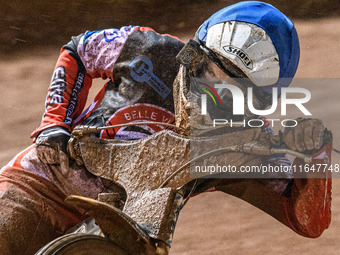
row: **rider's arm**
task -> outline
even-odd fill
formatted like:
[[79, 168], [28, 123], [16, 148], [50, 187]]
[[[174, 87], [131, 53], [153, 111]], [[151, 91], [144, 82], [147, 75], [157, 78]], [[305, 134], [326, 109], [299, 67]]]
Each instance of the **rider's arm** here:
[[[267, 213], [302, 236], [315, 238], [321, 235], [325, 229], [329, 226], [331, 218], [330, 205], [331, 207], [331, 188], [332, 186], [331, 179], [326, 176], [323, 178], [309, 178], [281, 179], [240, 179], [236, 180], [228, 179], [222, 180], [215, 184], [215, 189], [235, 196], [251, 204]], [[278, 166], [282, 162], [277, 162]]]
[[276, 180], [244, 179], [228, 183], [218, 184], [215, 189], [235, 196], [251, 204], [267, 213], [302, 236], [313, 238], [319, 237], [329, 225], [331, 216], [330, 211], [330, 193], [329, 186], [331, 186], [330, 179], [295, 179], [290, 184], [291, 191], [285, 197], [280, 190], [280, 186], [287, 185], [285, 180]]
[[74, 125], [74, 121], [81, 113], [84, 108], [87, 98], [89, 90], [92, 84], [92, 79], [100, 77], [104, 79], [108, 78], [112, 78], [113, 66], [120, 54], [129, 35], [139, 27], [130, 26], [119, 29], [110, 29], [99, 31], [89, 31], [72, 39], [68, 44], [63, 47], [56, 65], [48, 92], [45, 104], [45, 112], [40, 127], [31, 134], [31, 137], [36, 137], [40, 132], [49, 128], [59, 126], [71, 131]]

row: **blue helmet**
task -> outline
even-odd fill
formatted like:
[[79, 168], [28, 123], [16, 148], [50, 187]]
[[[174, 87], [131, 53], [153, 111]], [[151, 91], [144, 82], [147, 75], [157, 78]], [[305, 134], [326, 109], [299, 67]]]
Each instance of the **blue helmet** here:
[[207, 47], [233, 63], [256, 85], [265, 89], [270, 93], [273, 86], [280, 88], [289, 86], [296, 72], [298, 66], [300, 53], [299, 40], [293, 22], [277, 9], [269, 4], [257, 1], [244, 1], [227, 7], [217, 12], [204, 22], [198, 30], [196, 34], [196, 40], [203, 42]]

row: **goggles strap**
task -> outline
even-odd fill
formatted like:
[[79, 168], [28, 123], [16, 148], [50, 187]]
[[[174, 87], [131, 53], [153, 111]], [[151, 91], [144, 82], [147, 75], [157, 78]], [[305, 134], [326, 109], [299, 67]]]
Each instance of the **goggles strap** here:
[[205, 58], [207, 58], [213, 62], [226, 74], [230, 77], [233, 78], [242, 78], [235, 75], [227, 69], [223, 63], [223, 62], [218, 56], [218, 55], [207, 47], [205, 45], [203, 42], [198, 42], [194, 40], [190, 39], [188, 43], [186, 43], [182, 49], [178, 54], [176, 58], [182, 65], [190, 69], [191, 68], [197, 65]]
[[204, 43], [200, 42], [200, 45], [202, 49], [205, 53], [206, 56], [213, 62], [226, 74], [230, 77], [233, 78], [240, 78], [242, 77], [238, 77], [229, 71], [224, 65], [222, 61], [218, 56], [217, 54], [207, 47], [206, 46]]

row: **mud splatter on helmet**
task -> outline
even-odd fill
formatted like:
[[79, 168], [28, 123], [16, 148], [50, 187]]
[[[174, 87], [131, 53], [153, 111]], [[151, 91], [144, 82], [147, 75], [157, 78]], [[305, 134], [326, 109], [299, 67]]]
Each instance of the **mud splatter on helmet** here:
[[[256, 86], [264, 88], [266, 92], [271, 92], [271, 87], [275, 86], [279, 88], [288, 86], [295, 74], [298, 66], [300, 51], [298, 36], [292, 21], [277, 9], [266, 3], [255, 1], [245, 1], [227, 7], [214, 14], [201, 25], [196, 34], [195, 40], [215, 53], [230, 65], [234, 65], [244, 73]], [[232, 68], [227, 68], [232, 72]], [[235, 76], [239, 76], [236, 72]]]

